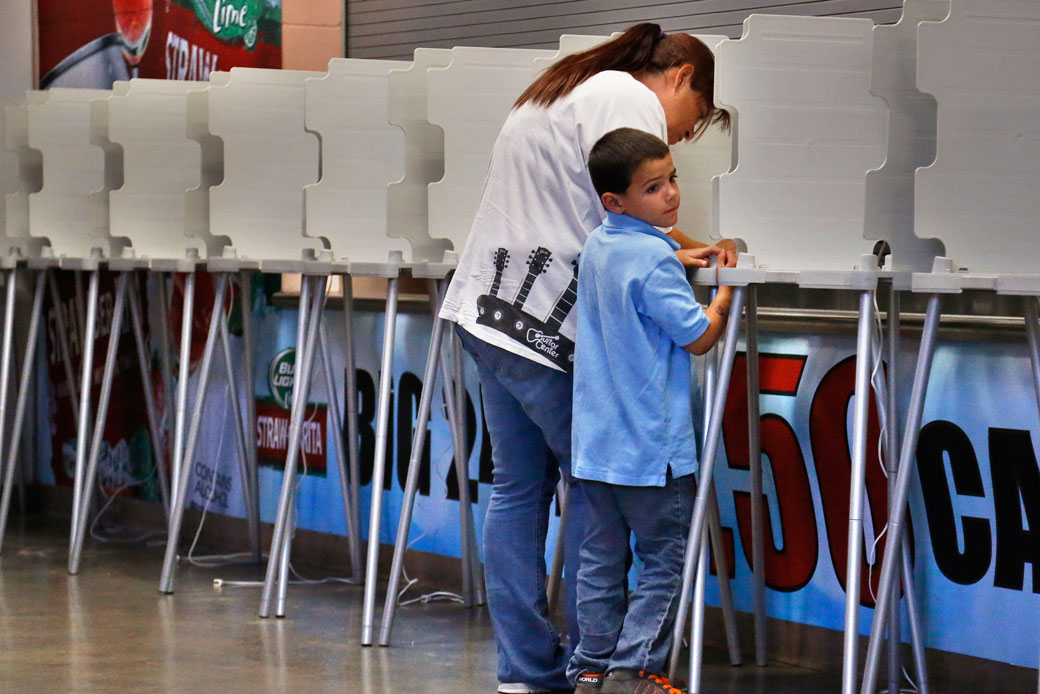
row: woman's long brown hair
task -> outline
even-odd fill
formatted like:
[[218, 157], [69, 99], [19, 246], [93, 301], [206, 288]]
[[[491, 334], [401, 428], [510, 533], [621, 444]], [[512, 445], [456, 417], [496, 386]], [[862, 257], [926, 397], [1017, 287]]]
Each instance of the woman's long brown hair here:
[[567, 94], [591, 76], [605, 70], [623, 71], [634, 75], [642, 72], [659, 73], [673, 67], [689, 63], [694, 67], [690, 88], [701, 94], [708, 106], [708, 114], [699, 122], [694, 135], [694, 139], [712, 124], [719, 123], [725, 129], [729, 124], [729, 114], [713, 105], [714, 79], [714, 56], [704, 43], [686, 33], [665, 34], [656, 23], [643, 23], [631, 27], [617, 38], [584, 51], [567, 56], [546, 69], [521, 95], [514, 104], [514, 108], [529, 102], [538, 106], [548, 106]]

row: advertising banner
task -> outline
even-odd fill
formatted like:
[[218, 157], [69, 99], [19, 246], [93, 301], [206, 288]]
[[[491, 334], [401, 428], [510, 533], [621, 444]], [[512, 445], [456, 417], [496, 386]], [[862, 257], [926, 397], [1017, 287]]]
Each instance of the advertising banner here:
[[[61, 304], [53, 305], [48, 292], [44, 306], [46, 337], [41, 346], [45, 353], [46, 370], [36, 378], [39, 407], [36, 418], [40, 425], [37, 439], [40, 452], [40, 468], [36, 477], [46, 483], [72, 486], [75, 470], [77, 443], [77, 423], [73, 416], [72, 394], [80, 392], [84, 317], [75, 298], [77, 294], [73, 272], [56, 273]], [[106, 424], [100, 448], [97, 477], [98, 487], [106, 493], [119, 493], [150, 501], [160, 501], [160, 494], [146, 412], [143, 406], [143, 391], [129, 315], [127, 310], [119, 335], [115, 337], [119, 342]], [[92, 408], [96, 407], [107, 347], [110, 340], [115, 300], [114, 273], [100, 273], [97, 320], [94, 344], [91, 389]], [[68, 380], [59, 345], [66, 343], [72, 364], [74, 385]], [[149, 385], [156, 394], [157, 404], [162, 405], [162, 384], [155, 370], [154, 379]], [[59, 311], [65, 331], [59, 330]], [[131, 281], [129, 291], [138, 291]]]
[[[909, 507], [916, 581], [926, 647], [1033, 667], [1040, 637], [1035, 630], [1040, 584], [1040, 495], [1040, 477], [1034, 445], [1040, 429], [1025, 344], [992, 342], [939, 342], [923, 420]], [[761, 416], [764, 477], [767, 610], [775, 618], [837, 630], [843, 629], [855, 363], [853, 335], [761, 335]], [[260, 475], [262, 519], [273, 522], [282, 479], [288, 415], [285, 407], [295, 374], [296, 310], [273, 307], [269, 293], [255, 287], [253, 315], [257, 338], [254, 379], [258, 414], [252, 428], [262, 452]], [[746, 366], [742, 353], [736, 363], [723, 422], [724, 449], [716, 466], [716, 482], [727, 547], [725, 566], [732, 576], [737, 609], [751, 611], [750, 477], [747, 444]], [[380, 542], [392, 545], [400, 513], [431, 325], [426, 312], [399, 316], [394, 361]], [[450, 438], [439, 391], [428, 427], [409, 547], [454, 557], [460, 554], [458, 487]], [[316, 367], [309, 396], [303, 458], [298, 465], [296, 524], [303, 529], [345, 535], [334, 435], [326, 420], [328, 397], [320, 367]], [[199, 448], [192, 461], [191, 504], [239, 517], [243, 515], [239, 468], [223, 366], [214, 362]], [[363, 536], [368, 536], [383, 314], [354, 312]], [[884, 539], [887, 491], [879, 416], [870, 406], [860, 624], [864, 634], [869, 628]], [[479, 538], [491, 490], [492, 460], [474, 365], [466, 358], [468, 479]], [[336, 394], [344, 393], [343, 314], [331, 310], [327, 315]], [[899, 366], [904, 413], [918, 346], [915, 340], [904, 339]], [[551, 558], [558, 519], [551, 518], [546, 560]], [[235, 386], [244, 397], [242, 361], [236, 358]], [[719, 604], [715, 580], [707, 588], [709, 604]], [[67, 436], [55, 438], [55, 446], [67, 446]], [[241, 341], [233, 336], [233, 350], [240, 355]], [[61, 365], [49, 359], [51, 374]]]
[[207, 80], [210, 72], [238, 66], [281, 68], [281, 0], [38, 0], [40, 72], [40, 88], [61, 87], [110, 88], [113, 82], [137, 76], [164, 79]]

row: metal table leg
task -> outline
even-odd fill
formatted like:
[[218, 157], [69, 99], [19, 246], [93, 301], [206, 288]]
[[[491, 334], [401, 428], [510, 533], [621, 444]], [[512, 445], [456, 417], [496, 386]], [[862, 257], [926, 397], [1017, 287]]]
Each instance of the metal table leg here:
[[757, 666], [766, 666], [768, 660], [765, 597], [763, 479], [760, 430], [761, 420], [759, 404], [760, 388], [758, 353], [757, 288], [752, 285], [747, 288], [746, 309], [746, 354], [748, 401], [749, 459], [751, 478], [751, 515], [754, 633], [756, 661]]
[[[379, 646], [388, 646], [397, 605], [397, 597], [410, 528], [419, 479], [420, 467], [425, 441], [425, 435], [429, 418], [440, 354], [440, 350], [445, 320], [434, 317], [432, 334], [425, 367], [415, 430], [413, 434], [411, 451], [393, 557], [379, 635]], [[431, 287], [431, 302], [436, 296], [436, 289]]]
[[73, 270], [74, 278], [74, 287], [75, 291], [74, 298], [74, 304], [75, 312], [74, 317], [77, 327], [77, 332], [82, 342], [85, 338], [85, 325], [86, 313], [83, 282], [83, 275], [81, 270]]
[[238, 393], [236, 376], [230, 346], [230, 336], [225, 319], [219, 322], [219, 334], [228, 385], [229, 403], [234, 416], [234, 424], [233, 435], [239, 464], [245, 511], [249, 536], [249, 548], [258, 547], [260, 540], [260, 532], [259, 525], [256, 521], [259, 516], [258, 505], [259, 501], [252, 492], [249, 450], [246, 433], [242, 419], [242, 407]]
[[89, 509], [91, 496], [90, 489], [84, 489], [83, 481], [85, 474], [89, 436], [90, 394], [92, 381], [94, 337], [95, 333], [98, 298], [99, 271], [93, 270], [90, 277], [85, 332], [81, 333], [83, 337], [79, 414], [77, 429], [76, 458], [73, 498], [73, 512], [70, 537], [70, 555], [72, 554], [75, 540], [79, 532], [79, 522], [82, 515], [80, 506], [85, 503]]
[[169, 490], [162, 441], [161, 427], [157, 414], [151, 383], [151, 371], [147, 351], [147, 343], [143, 333], [142, 314], [138, 292], [139, 288], [135, 276], [133, 285], [128, 291], [129, 304], [144, 398], [149, 429], [151, 435], [155, 468], [159, 486], [162, 506], [168, 524], [169, 518]]
[[[222, 272], [218, 277], [205, 348], [198, 374], [198, 387], [188, 433], [178, 466], [174, 471], [176, 481], [167, 540], [160, 582], [160, 592], [173, 593], [178, 545], [191, 470], [205, 403], [205, 399], [220, 322], [224, 319], [222, 308], [226, 294], [228, 275]], [[185, 344], [182, 331], [181, 359], [181, 381], [178, 385], [178, 399], [186, 395], [189, 351], [190, 344]], [[188, 288], [186, 284], [185, 299], [185, 317], [189, 322], [191, 315], [188, 311]], [[194, 275], [189, 273], [188, 280], [193, 280]]]
[[[5, 407], [0, 403], [0, 470], [3, 470], [2, 493], [0, 500], [0, 554], [5, 535], [14, 482], [14, 475], [18, 460], [18, 445], [20, 441], [30, 382], [35, 362], [36, 343], [39, 333], [46, 271], [37, 271], [35, 289], [26, 344], [25, 356], [20, 379], [15, 414], [7, 457], [7, 468], [2, 467], [3, 459], [2, 448], [4, 440], [3, 431], [6, 420]], [[5, 316], [4, 348], [5, 352], [9, 351], [9, 337], [11, 333]], [[0, 399], [5, 404], [7, 399], [6, 387], [7, 377], [0, 389]]]
[[701, 549], [703, 533], [706, 524], [713, 470], [721, 433], [721, 424], [735, 355], [741, 315], [743, 310], [745, 287], [734, 287], [729, 322], [726, 328], [726, 337], [717, 381], [711, 401], [697, 493], [684, 559], [683, 579], [678, 611], [673, 631], [673, 646], [669, 667], [669, 677], [674, 678], [678, 664], [679, 650], [676, 646], [680, 644], [685, 627], [686, 613], [689, 607], [693, 576]]
[[[1037, 297], [1023, 297], [1026, 329], [1035, 394], [1037, 401], [1038, 409], [1040, 409], [1040, 321], [1038, 315]], [[1038, 692], [1040, 692], [1040, 682], [1038, 682]]]
[[[735, 611], [733, 603], [731, 586], [722, 534], [721, 522], [716, 489], [712, 480], [708, 510], [707, 529], [710, 546], [714, 554], [720, 598], [720, 605], [722, 611], [729, 655], [731, 665], [737, 666], [742, 664], [742, 659]], [[703, 631], [703, 621], [698, 627]]]
[[242, 483], [248, 486], [248, 492], [253, 501], [253, 515], [248, 519], [253, 561], [257, 563], [262, 562], [262, 543], [260, 529], [260, 499], [258, 473], [258, 461], [256, 427], [255, 370], [252, 318], [252, 309], [251, 272], [243, 269], [239, 274], [240, 305], [243, 336], [243, 351], [245, 398], [245, 409], [244, 413], [248, 462], [247, 469], [250, 476]]
[[353, 337], [353, 300], [352, 281], [350, 275], [345, 274], [341, 276], [343, 296], [345, 381], [345, 396], [347, 452], [349, 462], [351, 513], [354, 519], [354, 527], [358, 528], [358, 543], [350, 548], [352, 577], [359, 584], [363, 579], [362, 568], [362, 556], [360, 538], [360, 461], [358, 445], [357, 408], [357, 387], [355, 355]]
[[[295, 494], [295, 467], [290, 468], [287, 463], [284, 468], [279, 502], [273, 531], [259, 613], [260, 618], [268, 618], [271, 612], [270, 605], [276, 585], [275, 585], [282, 562], [286, 522], [291, 521], [291, 502]], [[299, 408], [300, 390], [303, 386], [303, 381], [300, 377], [305, 356], [309, 323], [309, 316], [312, 305], [312, 283], [310, 277], [304, 275], [301, 279], [301, 287], [298, 305], [297, 333], [294, 375], [290, 404], [290, 429], [295, 430], [296, 419], [301, 413]], [[293, 459], [295, 466], [295, 453]]]
[[[888, 500], [893, 498], [898, 462], [898, 429], [896, 412], [898, 412], [896, 380], [898, 367], [899, 321], [899, 294], [893, 286], [889, 288], [889, 310], [888, 315], [889, 343], [888, 386], [885, 398], [878, 397], [879, 406], [884, 399], [884, 408], [888, 414], [885, 429], [886, 466], [888, 485]], [[899, 691], [902, 673], [900, 652], [901, 642], [901, 631], [898, 593], [894, 591], [889, 609], [888, 640], [888, 691], [894, 694]], [[882, 381], [884, 375], [878, 374]]]
[[845, 625], [842, 693], [853, 694], [857, 674], [859, 615], [861, 579], [861, 557], [863, 549], [863, 516], [868, 413], [870, 397], [871, 338], [873, 325], [873, 311], [872, 292], [864, 291], [860, 293], [853, 427], [853, 440], [848, 541], [847, 547]]
[[[711, 406], [713, 394], [716, 388], [718, 365], [718, 355], [720, 344], [716, 344], [704, 355], [703, 362], [702, 416], [701, 447], [702, 454], [706, 445], [707, 432], [710, 428]], [[673, 641], [670, 653], [668, 677], [674, 680], [678, 673], [677, 669], [683, 641], [683, 629], [675, 629], [673, 633]], [[689, 567], [684, 563], [683, 582], [680, 595], [680, 602], [677, 619], [685, 620], [689, 606], [688, 602], [684, 602], [683, 596], [688, 596], [692, 588], [690, 581], [694, 580], [694, 574], [689, 571]], [[695, 607], [691, 627], [691, 634], [696, 634], [698, 627], [698, 615]], [[712, 301], [716, 290], [712, 290]], [[691, 651], [691, 669], [693, 666]]]
[[46, 270], [49, 291], [52, 303], [55, 308], [56, 327], [58, 335], [58, 346], [63, 364], [70, 392], [70, 402], [74, 420], [78, 422], [78, 410], [79, 406], [78, 397], [78, 389], [71, 357], [68, 338], [69, 334], [65, 319], [64, 305], [61, 300], [55, 275], [56, 270]]
[[190, 358], [191, 340], [194, 311], [194, 300], [196, 280], [196, 273], [187, 273], [185, 280], [182, 307], [182, 316], [175, 412], [173, 458], [171, 470], [171, 499], [179, 498], [179, 483], [181, 476], [180, 470], [184, 459], [184, 440], [187, 421], [187, 400], [190, 376]]
[[[75, 575], [79, 570], [84, 542], [89, 530], [89, 516], [90, 500], [95, 480], [101, 445], [103, 439], [116, 363], [122, 323], [125, 307], [129, 272], [121, 272], [117, 279], [115, 301], [109, 335], [97, 409], [86, 467], [86, 474], [81, 490], [82, 495], [79, 506], [78, 532], [74, 535], [68, 564], [68, 573]], [[77, 443], [77, 455], [80, 448]]]
[[476, 544], [469, 485], [469, 461], [466, 449], [465, 421], [466, 417], [465, 396], [465, 378], [462, 356], [463, 348], [452, 331], [449, 335], [453, 365], [454, 383], [453, 389], [455, 406], [454, 429], [457, 434], [454, 438], [456, 470], [459, 489], [460, 521], [460, 533], [463, 577], [463, 594], [467, 608], [483, 602], [483, 581], [478, 577], [480, 572], [476, 551]]
[[328, 410], [333, 432], [333, 443], [338, 466], [339, 485], [343, 506], [348, 545], [349, 556], [353, 557], [360, 547], [360, 530], [357, 525], [356, 518], [352, 512], [350, 471], [343, 438], [343, 420], [335, 386], [334, 375], [329, 345], [328, 329], [323, 320], [319, 327], [319, 347], [321, 351], [321, 364], [328, 396]]
[[929, 690], [928, 674], [925, 657], [922, 632], [918, 617], [919, 613], [915, 584], [913, 577], [910, 550], [909, 537], [904, 536], [901, 545], [901, 571], [906, 599], [908, 620], [910, 630], [912, 651], [914, 658], [917, 690], [918, 694], [928, 694]]
[[[880, 647], [891, 594], [895, 587], [896, 571], [902, 563], [902, 534], [913, 461], [916, 451], [934, 350], [940, 312], [940, 296], [932, 295], [929, 300], [903, 440], [901, 448], [895, 495], [888, 527], [888, 535], [874, 617], [874, 627], [871, 632], [866, 659], [862, 693], [872, 693], [876, 686], [877, 670], [880, 659]], [[851, 673], [846, 672], [847, 677], [854, 679], [856, 674], [854, 667]]]
[[[296, 486], [297, 464], [302, 438], [302, 432], [306, 417], [306, 408], [324, 296], [325, 277], [303, 277], [305, 291], [301, 291], [300, 311], [305, 314], [305, 319], [298, 321], [298, 331], [302, 328], [302, 340], [298, 343], [295, 368], [287, 456], [284, 469], [279, 505], [272, 538], [261, 601], [260, 617], [269, 617], [271, 601], [275, 594], [277, 580], [276, 616], [283, 617], [287, 583]], [[308, 297], [303, 295], [309, 285], [314, 285], [309, 287]]]
[[375, 597], [378, 569], [383, 482], [386, 464], [386, 443], [388, 432], [388, 415], [392, 376], [393, 357], [398, 297], [398, 278], [390, 278], [388, 282], [386, 308], [377, 409], [377, 425], [373, 469], [370, 516], [361, 640], [363, 646], [371, 646], [373, 641]]
[[[11, 268], [5, 274], [5, 304], [3, 320], [2, 347], [0, 347], [0, 468], [4, 459], [3, 446], [8, 443], [13, 451], [16, 447], [16, 440], [8, 442], [6, 438], [7, 411], [8, 393], [12, 360], [12, 351], [14, 332], [13, 325], [16, 302], [16, 292], [17, 268]], [[8, 489], [10, 485], [5, 485], [5, 493]]]
[[691, 628], [689, 666], [689, 694], [700, 694], [703, 666], [703, 638], [705, 615], [705, 590], [708, 573], [708, 544], [706, 536], [702, 541], [697, 562], [697, 571], [693, 599], [693, 612]]

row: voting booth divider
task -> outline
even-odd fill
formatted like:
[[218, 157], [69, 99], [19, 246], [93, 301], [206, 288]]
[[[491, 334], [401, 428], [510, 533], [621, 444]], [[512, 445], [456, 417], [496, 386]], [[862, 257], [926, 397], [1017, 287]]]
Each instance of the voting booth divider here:
[[[435, 314], [476, 210], [495, 139], [517, 96], [545, 66], [608, 37], [563, 36], [558, 51], [489, 48], [417, 49], [411, 61], [336, 59], [322, 72], [233, 68], [197, 83], [133, 79], [106, 90], [51, 89], [3, 105], [1, 264], [6, 284], [0, 367], [0, 544], [7, 520], [29, 397], [45, 370], [34, 366], [45, 293], [56, 303], [55, 271], [85, 273], [89, 285], [72, 316], [82, 343], [70, 345], [63, 324], [55, 332], [77, 420], [69, 573], [78, 573], [88, 532], [124, 313], [129, 309], [154, 464], [169, 526], [159, 590], [172, 594], [185, 508], [202, 500], [194, 479], [213, 442], [227, 440], [237, 464], [236, 502], [223, 508], [247, 519], [249, 561], [262, 562], [261, 519], [274, 521], [259, 615], [285, 616], [295, 527], [333, 528], [310, 507], [317, 499], [340, 519], [353, 582], [365, 584], [361, 644], [373, 644], [380, 544], [387, 515], [396, 547], [377, 641], [389, 645], [411, 529], [426, 515], [459, 530], [436, 548], [462, 556], [462, 603], [484, 603], [480, 558], [481, 486], [490, 483], [490, 449], [480, 423], [477, 390], [456, 337]], [[689, 691], [700, 692], [705, 602], [722, 605], [731, 663], [741, 663], [735, 610], [754, 612], [755, 662], [767, 664], [766, 615], [844, 629], [842, 693], [875, 691], [887, 633], [886, 681], [891, 692], [903, 678], [900, 642], [908, 636], [917, 688], [928, 691], [925, 646], [992, 655], [990, 647], [935, 636], [934, 573], [921, 568], [921, 543], [911, 543], [907, 517], [920, 503], [909, 489], [921, 460], [921, 432], [943, 294], [980, 291], [1021, 298], [1037, 402], [1040, 407], [1040, 275], [1035, 252], [1039, 173], [1035, 134], [1040, 106], [1040, 11], [1028, 0], [905, 0], [902, 21], [883, 27], [863, 19], [751, 15], [740, 39], [700, 36], [716, 55], [716, 103], [731, 113], [731, 133], [715, 130], [673, 149], [683, 196], [679, 227], [704, 241], [735, 238], [742, 250], [737, 267], [692, 272], [694, 286], [734, 286], [732, 313], [723, 342], [704, 362], [701, 471], [688, 542], [674, 643], [680, 646], [692, 605]], [[852, 294], [858, 306], [854, 361], [836, 360], [851, 384], [838, 422], [850, 477], [839, 495], [818, 493], [828, 515], [848, 500], [847, 528], [826, 528], [840, 598], [817, 617], [804, 615], [794, 594], [817, 585], [811, 577], [776, 589], [777, 552], [797, 553], [778, 515], [782, 462], [775, 452], [776, 395], [795, 396], [811, 349], [840, 353], [846, 341], [802, 340], [793, 361], [777, 354], [798, 340], [758, 334], [758, 292], [773, 287]], [[295, 331], [265, 299], [254, 309], [254, 277], [280, 273], [303, 275]], [[287, 412], [282, 470], [263, 470], [257, 403], [271, 401]], [[916, 352], [900, 342], [900, 294], [927, 295], [928, 306], [912, 381], [897, 366]], [[35, 279], [23, 367], [12, 399], [15, 286], [22, 271]], [[100, 275], [115, 272], [115, 297], [103, 369], [93, 369]], [[211, 274], [215, 287], [201, 359], [191, 373], [197, 273]], [[325, 393], [319, 448], [333, 450], [336, 463], [321, 470], [334, 493], [319, 492], [308, 462], [315, 414], [313, 393]], [[353, 309], [353, 277], [384, 277], [388, 287], [383, 318]], [[400, 277], [426, 278], [432, 316], [398, 315]], [[443, 483], [459, 504], [457, 521], [429, 505], [432, 468], [449, 469]], [[176, 272], [184, 284], [178, 358], [172, 358], [169, 287]], [[735, 519], [750, 573], [720, 567]], [[230, 334], [225, 310], [235, 282], [241, 290], [241, 338]], [[326, 310], [330, 277], [344, 284], [342, 320]], [[556, 545], [548, 593], [555, 606], [563, 554]], [[751, 491], [737, 494], [726, 468], [748, 470]], [[858, 643], [874, 606], [861, 687]], [[880, 330], [876, 293], [888, 294], [887, 335]], [[798, 371], [793, 383], [777, 382], [779, 361]], [[992, 361], [1005, 371], [1022, 360], [1009, 353]], [[149, 310], [141, 308], [140, 277], [147, 277]], [[152, 362], [158, 365], [161, 394], [152, 390]], [[14, 401], [13, 432], [5, 431], [10, 400]], [[718, 581], [709, 582], [709, 543]], [[566, 488], [557, 494], [566, 523]], [[421, 380], [406, 370], [424, 362]]]

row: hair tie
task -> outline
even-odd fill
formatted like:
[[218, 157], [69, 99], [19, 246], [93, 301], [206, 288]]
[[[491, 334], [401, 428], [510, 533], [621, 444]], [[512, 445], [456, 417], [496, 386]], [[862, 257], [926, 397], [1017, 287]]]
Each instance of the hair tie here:
[[666, 35], [665, 31], [662, 29], [661, 29], [659, 34], [659, 38], [664, 38]]

